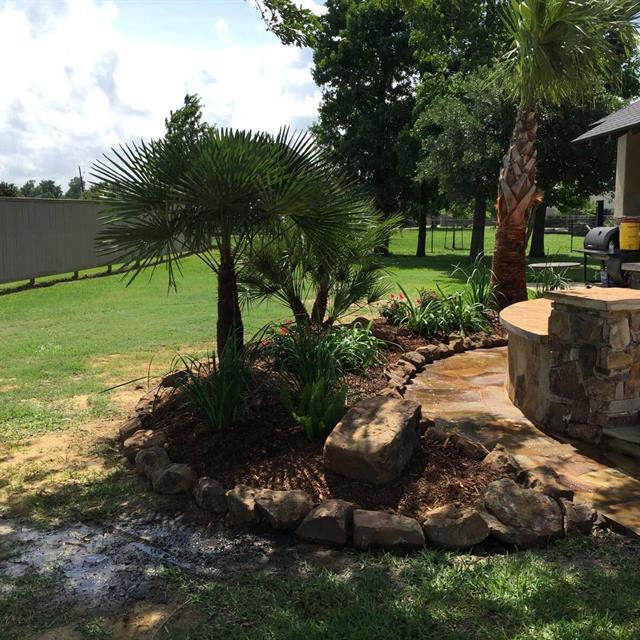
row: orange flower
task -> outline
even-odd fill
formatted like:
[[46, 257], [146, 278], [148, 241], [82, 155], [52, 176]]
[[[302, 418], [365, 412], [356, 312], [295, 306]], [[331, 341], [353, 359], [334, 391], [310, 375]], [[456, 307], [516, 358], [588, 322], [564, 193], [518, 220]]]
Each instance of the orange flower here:
[[392, 292], [390, 295], [390, 299], [394, 300], [393, 299], [395, 298], [395, 296]]
[[288, 332], [288, 330], [286, 326], [282, 325], [280, 329], [280, 334], [287, 334]]

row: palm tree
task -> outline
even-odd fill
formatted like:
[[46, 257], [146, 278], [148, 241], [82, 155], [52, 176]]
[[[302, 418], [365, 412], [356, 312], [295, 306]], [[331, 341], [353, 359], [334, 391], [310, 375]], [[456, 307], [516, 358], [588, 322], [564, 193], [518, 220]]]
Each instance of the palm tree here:
[[298, 324], [313, 326], [317, 328], [328, 327], [357, 304], [370, 304], [381, 299], [388, 289], [385, 279], [385, 267], [377, 250], [380, 245], [402, 221], [396, 216], [384, 219], [375, 209], [372, 201], [363, 198], [357, 213], [357, 224], [353, 225], [351, 234], [342, 237], [342, 252], [340, 256], [327, 256], [323, 245], [319, 245], [299, 233], [280, 233], [277, 242], [268, 237], [254, 247], [252, 254], [244, 259], [240, 279], [243, 297], [248, 303], [276, 299], [289, 306]]
[[214, 128], [193, 140], [176, 138], [123, 146], [93, 165], [93, 177], [102, 182], [106, 214], [99, 241], [105, 252], [116, 254], [124, 263], [132, 267], [131, 281], [143, 270], [163, 259], [167, 269], [170, 287], [176, 287], [176, 272], [180, 272], [180, 259], [186, 254], [195, 254], [218, 275], [217, 350], [223, 353], [228, 340], [233, 339], [238, 350], [243, 346], [243, 326], [238, 290], [238, 262], [250, 253], [255, 242], [296, 231], [324, 247], [326, 256], [340, 256], [342, 234], [349, 234], [360, 202], [352, 182], [341, 175], [318, 149], [308, 134], [290, 134], [286, 128], [274, 137], [267, 134]]
[[499, 176], [499, 191], [497, 203], [497, 227], [492, 269], [495, 301], [499, 309], [527, 298], [525, 275], [526, 230], [529, 217], [543, 195], [536, 183], [536, 141], [538, 108], [542, 104], [557, 104], [569, 97], [581, 97], [604, 81], [615, 81], [619, 73], [622, 56], [636, 49], [638, 37], [634, 21], [640, 16], [640, 0], [510, 0], [505, 4], [504, 17], [511, 43], [500, 77], [511, 87], [518, 101], [515, 125]]

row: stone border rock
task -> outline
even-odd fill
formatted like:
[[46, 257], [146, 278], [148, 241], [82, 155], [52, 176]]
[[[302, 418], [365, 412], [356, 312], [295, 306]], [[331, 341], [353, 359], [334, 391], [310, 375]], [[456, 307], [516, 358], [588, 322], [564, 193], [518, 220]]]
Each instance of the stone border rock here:
[[[353, 547], [361, 550], [378, 549], [405, 552], [430, 546], [449, 549], [466, 549], [480, 544], [491, 535], [504, 543], [526, 548], [543, 544], [558, 537], [589, 533], [598, 516], [589, 505], [573, 501], [573, 493], [559, 484], [551, 469], [543, 468], [523, 472], [512, 455], [499, 444], [489, 453], [482, 444], [465, 434], [444, 431], [426, 423], [424, 436], [439, 441], [450, 441], [472, 458], [479, 460], [508, 476], [491, 483], [477, 506], [463, 509], [448, 505], [429, 511], [422, 523], [413, 518], [380, 511], [363, 510], [356, 505], [337, 499], [327, 499], [316, 505], [309, 495], [299, 490], [283, 491], [238, 485], [227, 491], [214, 478], [197, 477], [190, 465], [172, 463], [164, 447], [164, 435], [149, 428], [155, 405], [172, 392], [176, 381], [166, 379], [140, 399], [133, 416], [120, 427], [120, 441], [124, 457], [135, 464], [138, 473], [149, 480], [155, 492], [168, 495], [192, 493], [198, 508], [226, 517], [229, 524], [234, 527], [261, 526], [277, 530], [294, 532], [300, 540], [337, 547]], [[428, 345], [404, 354], [397, 363], [385, 371], [390, 384], [379, 395], [395, 395], [402, 399], [406, 383], [427, 365], [465, 350], [505, 346], [506, 339], [489, 335], [479, 343], [465, 338], [452, 344]]]

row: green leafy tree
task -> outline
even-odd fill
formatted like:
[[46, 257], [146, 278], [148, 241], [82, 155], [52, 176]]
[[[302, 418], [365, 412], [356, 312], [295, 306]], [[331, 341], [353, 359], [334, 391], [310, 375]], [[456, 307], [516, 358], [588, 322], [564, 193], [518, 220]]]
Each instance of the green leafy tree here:
[[0, 181], [0, 197], [16, 197], [20, 194], [18, 188], [15, 184], [3, 181]]
[[559, 105], [569, 99], [585, 95], [604, 80], [619, 77], [622, 61], [636, 50], [638, 37], [635, 22], [640, 14], [640, 3], [636, 0], [585, 0], [581, 2], [570, 2], [566, 0], [512, 0], [504, 5], [504, 15], [508, 33], [509, 49], [498, 81], [508, 86], [519, 103], [511, 140], [500, 171], [496, 239], [492, 267], [496, 304], [500, 308], [527, 298], [525, 275], [525, 249], [528, 220], [534, 207], [542, 201], [543, 195], [537, 183], [537, 144], [540, 109], [547, 105]]
[[85, 190], [84, 181], [80, 176], [76, 176], [70, 179], [68, 184], [68, 188], [65, 194], [65, 198], [76, 199], [82, 198]]
[[401, 9], [393, 3], [385, 3], [378, 0], [327, 0], [325, 13], [320, 19], [320, 26], [314, 47], [314, 78], [322, 89], [322, 102], [319, 109], [319, 122], [312, 128], [319, 142], [339, 165], [355, 173], [374, 195], [377, 207], [386, 214], [397, 212], [412, 195], [412, 172], [400, 168], [404, 131], [409, 131], [413, 123], [414, 91], [417, 77], [412, 48], [409, 43], [410, 27]]
[[252, 4], [257, 8], [268, 30], [275, 34], [285, 45], [293, 44], [297, 46], [313, 46], [319, 26], [318, 17], [310, 10], [304, 8], [293, 0], [251, 0]]
[[495, 161], [504, 151], [509, 134], [509, 120], [513, 111], [502, 90], [488, 82], [490, 70], [482, 66], [477, 72], [465, 74], [461, 72], [448, 79], [446, 93], [431, 100], [418, 116], [415, 128], [425, 150], [418, 165], [418, 176], [435, 181], [441, 194], [451, 203], [464, 207], [472, 202], [474, 210], [473, 227], [470, 254], [472, 261], [484, 251], [484, 232], [486, 217], [487, 203], [496, 198]]
[[202, 106], [200, 97], [196, 94], [187, 94], [184, 99], [183, 106], [176, 110], [170, 112], [170, 116], [165, 119], [165, 139], [170, 142], [183, 142], [187, 144], [195, 144], [211, 130], [212, 126], [203, 121]]
[[99, 238], [106, 252], [118, 252], [126, 263], [134, 266], [133, 277], [164, 256], [170, 285], [175, 287], [176, 268], [183, 253], [195, 253], [218, 276], [217, 325], [218, 353], [222, 353], [231, 338], [239, 349], [243, 343], [243, 327], [238, 288], [238, 262], [250, 254], [257, 239], [282, 232], [282, 224], [324, 247], [327, 256], [340, 254], [342, 237], [350, 233], [361, 212], [370, 206], [359, 197], [352, 181], [343, 177], [317, 148], [309, 135], [293, 135], [284, 129], [278, 136], [240, 131], [213, 129], [191, 144], [181, 139], [164, 139], [139, 145], [126, 145], [93, 165], [93, 176], [104, 183], [108, 221]]
[[36, 187], [35, 180], [31, 179], [24, 183], [20, 189], [19, 194], [23, 197], [36, 197]]

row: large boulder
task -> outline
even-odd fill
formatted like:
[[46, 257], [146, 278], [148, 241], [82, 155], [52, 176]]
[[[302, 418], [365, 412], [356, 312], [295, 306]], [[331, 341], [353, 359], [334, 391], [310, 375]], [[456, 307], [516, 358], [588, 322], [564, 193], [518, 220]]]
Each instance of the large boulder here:
[[255, 503], [258, 510], [268, 525], [275, 529], [282, 530], [293, 530], [298, 526], [313, 507], [313, 502], [306, 492], [299, 490], [282, 491], [266, 489], [262, 489], [255, 495]]
[[310, 542], [340, 546], [344, 546], [348, 543], [353, 521], [353, 504], [337, 499], [330, 499], [323, 502], [311, 511], [297, 528], [296, 534], [300, 539]]
[[509, 478], [504, 478], [493, 482], [488, 486], [484, 495], [484, 506], [487, 512], [485, 518], [492, 534], [504, 544], [513, 544], [521, 548], [531, 548], [563, 535], [563, 513], [557, 501], [536, 490], [524, 488]]
[[255, 497], [261, 490], [241, 484], [237, 485], [226, 493], [227, 504], [231, 523], [236, 526], [242, 526], [257, 524], [261, 518], [256, 507]]
[[227, 511], [228, 506], [224, 488], [221, 483], [208, 477], [201, 477], [197, 482], [194, 488], [194, 498], [197, 505], [205, 511], [217, 513], [223, 513]]
[[153, 481], [161, 472], [172, 463], [164, 448], [156, 446], [151, 447], [139, 450], [135, 458], [135, 464], [137, 472], [141, 475]]
[[423, 525], [423, 530], [427, 541], [434, 545], [446, 548], [461, 549], [476, 545], [484, 541], [489, 535], [489, 528], [484, 519], [475, 508], [461, 509], [451, 504], [429, 511], [426, 515]]
[[174, 463], [165, 468], [156, 475], [153, 480], [153, 488], [158, 493], [171, 495], [183, 493], [191, 491], [197, 479], [196, 475], [192, 468], [188, 465]]
[[389, 397], [379, 396], [364, 399], [351, 408], [334, 429], [325, 442], [324, 451], [324, 463], [327, 470], [346, 477], [379, 485], [391, 481], [401, 473], [419, 442], [420, 405], [412, 401]]
[[130, 437], [123, 442], [122, 449], [123, 454], [132, 464], [137, 454], [141, 449], [153, 447], [161, 447], [165, 444], [166, 437], [164, 433], [159, 431], [145, 430], [138, 430]]
[[378, 548], [396, 551], [404, 551], [423, 547], [425, 543], [424, 533], [420, 525], [415, 519], [404, 516], [391, 514], [379, 511], [370, 511], [356, 509], [353, 514], [353, 540], [355, 548], [365, 550]]

